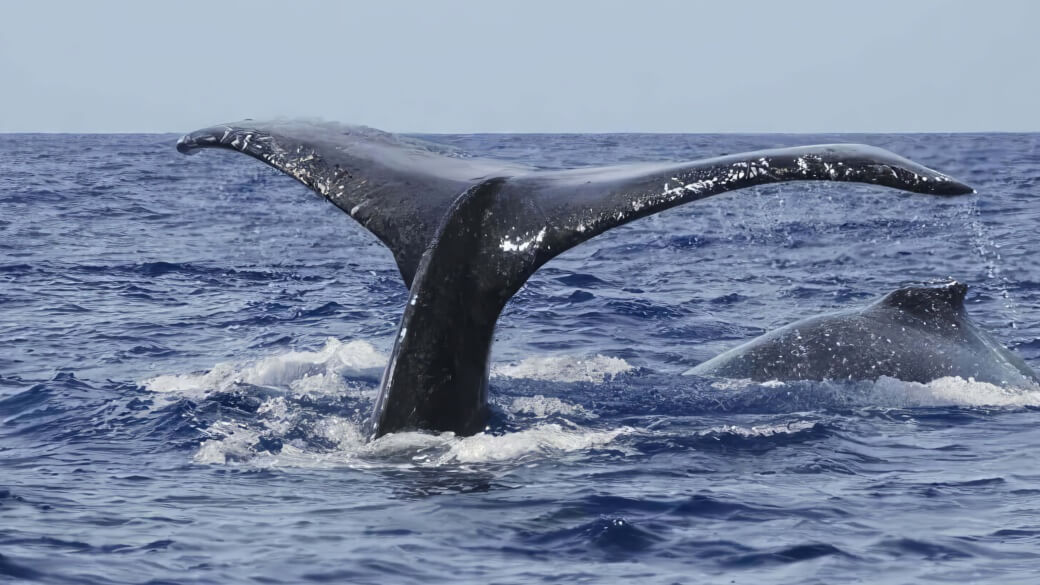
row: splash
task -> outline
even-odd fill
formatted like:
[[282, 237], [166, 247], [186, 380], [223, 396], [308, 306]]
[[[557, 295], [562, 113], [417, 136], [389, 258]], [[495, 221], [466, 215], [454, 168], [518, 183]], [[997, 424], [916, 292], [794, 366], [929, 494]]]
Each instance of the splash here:
[[[392, 433], [366, 443], [359, 424], [335, 416], [325, 417], [312, 427], [310, 440], [298, 439], [277, 442], [277, 449], [270, 448], [272, 441], [265, 437], [294, 426], [288, 422], [292, 415], [264, 420], [260, 426], [231, 421], [220, 421], [209, 428], [213, 437], [200, 444], [193, 461], [202, 464], [237, 465], [253, 468], [326, 468], [341, 467], [366, 468], [391, 466], [421, 468], [501, 462], [524, 463], [531, 460], [606, 447], [620, 436], [634, 432], [628, 427], [599, 430], [555, 423], [541, 424], [520, 431], [500, 434], [482, 433], [467, 437], [459, 437], [451, 433], [433, 434], [417, 432]], [[332, 444], [332, 448], [314, 449], [314, 442]], [[267, 413], [276, 412], [278, 408], [265, 406]]]
[[712, 389], [719, 392], [722, 402], [732, 402], [734, 397], [764, 393], [795, 410], [806, 407], [806, 401], [813, 402], [812, 408], [845, 407], [917, 408], [950, 406], [1011, 407], [1040, 406], [1040, 388], [1033, 386], [1026, 388], [1005, 387], [978, 381], [973, 378], [943, 377], [927, 383], [909, 382], [883, 376], [875, 381], [848, 382], [844, 381], [797, 381], [785, 382], [774, 380], [761, 383], [749, 380], [719, 379], [712, 382]]
[[[244, 364], [220, 363], [207, 372], [159, 376], [140, 383], [146, 389], [171, 399], [187, 398], [197, 401], [217, 398], [222, 393], [246, 394], [259, 403], [252, 416], [243, 420], [220, 419], [199, 430], [206, 435], [193, 458], [199, 464], [240, 465], [263, 468], [288, 467], [362, 467], [398, 465], [421, 467], [526, 460], [600, 448], [632, 430], [627, 427], [606, 430], [587, 428], [571, 422], [563, 417], [598, 418], [579, 405], [543, 395], [517, 397], [502, 408], [512, 416], [532, 419], [523, 430], [498, 434], [484, 433], [469, 437], [415, 432], [389, 434], [374, 441], [366, 441], [362, 426], [365, 394], [373, 393], [388, 357], [366, 341], [344, 342], [331, 338], [317, 351], [290, 351]], [[590, 359], [568, 356], [536, 357], [494, 368], [494, 375], [507, 378], [523, 378], [564, 382], [576, 381], [601, 382], [633, 369], [625, 360], [598, 355]], [[354, 397], [353, 401], [342, 402], [342, 397]]]
[[[211, 370], [199, 373], [163, 375], [144, 380], [140, 384], [147, 390], [158, 393], [167, 393], [192, 398], [202, 398], [214, 392], [226, 391], [245, 384], [270, 388], [278, 388], [302, 394], [319, 395], [334, 395], [351, 390], [343, 380], [358, 378], [379, 381], [388, 358], [367, 341], [359, 340], [345, 342], [329, 337], [322, 348], [316, 351], [293, 351], [264, 358], [243, 365], [227, 362], [216, 364]], [[591, 358], [575, 356], [539, 356], [526, 358], [518, 363], [493, 365], [491, 375], [496, 377], [561, 382], [603, 382], [636, 369], [623, 359], [598, 355]]]
[[[600, 424], [599, 416], [581, 404], [546, 395], [512, 396], [499, 406], [521, 430], [482, 433], [468, 437], [418, 432], [395, 433], [366, 442], [362, 420], [387, 358], [368, 342], [329, 340], [317, 351], [291, 351], [242, 365], [222, 363], [203, 373], [160, 376], [143, 382], [146, 389], [169, 397], [205, 399], [226, 391], [249, 395], [256, 409], [250, 415], [222, 414], [218, 420], [199, 430], [207, 436], [199, 445], [193, 461], [201, 464], [243, 466], [251, 468], [419, 468], [506, 463], [510, 466], [607, 448], [625, 451], [630, 441], [618, 441], [625, 436], [637, 437], [670, 432], [653, 424], [637, 429]], [[1040, 389], [1008, 389], [972, 380], [945, 378], [922, 385], [883, 377], [875, 382], [769, 382], [758, 384], [744, 380], [715, 380], [704, 399], [719, 403], [713, 411], [737, 413], [767, 406], [777, 412], [814, 411], [848, 407], [1019, 406], [1040, 405]], [[517, 363], [495, 365], [492, 374], [500, 378], [519, 378], [565, 383], [579, 382], [602, 383], [635, 369], [626, 360], [599, 355], [589, 358], [559, 355], [530, 357]], [[682, 434], [711, 438], [728, 437], [757, 440], [810, 432], [815, 422], [802, 420], [746, 426], [718, 424], [702, 426], [692, 419], [692, 428], [683, 422]], [[668, 418], [684, 417], [670, 408]]]
[[901, 381], [893, 378], [883, 377], [873, 384], [880, 403], [904, 408], [946, 406], [986, 406], [1009, 407], [1034, 406], [1040, 405], [1040, 389], [1028, 389], [1006, 388], [988, 383], [956, 377], [944, 377], [925, 384]]
[[514, 398], [511, 404], [507, 406], [506, 410], [513, 414], [522, 414], [532, 416], [536, 418], [545, 418], [556, 415], [569, 416], [580, 416], [588, 418], [597, 418], [595, 414], [589, 412], [580, 405], [572, 404], [555, 397], [547, 397], [540, 395]]
[[510, 378], [520, 378], [559, 382], [592, 382], [597, 383], [612, 379], [617, 376], [636, 369], [623, 359], [598, 355], [586, 359], [573, 356], [545, 356], [529, 357], [515, 364], [496, 365], [492, 369], [492, 376]]
[[225, 391], [244, 384], [289, 390], [300, 394], [319, 395], [334, 395], [349, 391], [345, 378], [359, 378], [378, 379], [386, 362], [386, 356], [366, 341], [343, 342], [329, 337], [322, 349], [315, 351], [294, 351], [261, 359], [244, 366], [228, 363], [219, 363], [208, 372], [193, 374], [163, 375], [143, 381], [140, 385], [152, 392], [176, 394], [183, 397], [203, 398], [214, 392]]
[[472, 463], [521, 459], [529, 455], [549, 455], [586, 450], [605, 446], [620, 436], [633, 432], [630, 427], [599, 431], [578, 427], [566, 428], [559, 424], [544, 424], [518, 432], [501, 435], [478, 434], [474, 436], [463, 438], [452, 444], [450, 450], [441, 458], [440, 463], [454, 462]]

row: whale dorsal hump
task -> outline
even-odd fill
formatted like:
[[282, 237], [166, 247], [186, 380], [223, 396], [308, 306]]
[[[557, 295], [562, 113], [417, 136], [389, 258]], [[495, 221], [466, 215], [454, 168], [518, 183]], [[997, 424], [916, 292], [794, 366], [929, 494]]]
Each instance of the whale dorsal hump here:
[[967, 285], [955, 281], [948, 284], [936, 286], [914, 286], [901, 288], [890, 293], [877, 302], [875, 306], [898, 309], [903, 312], [926, 319], [947, 318], [955, 318], [963, 314]]

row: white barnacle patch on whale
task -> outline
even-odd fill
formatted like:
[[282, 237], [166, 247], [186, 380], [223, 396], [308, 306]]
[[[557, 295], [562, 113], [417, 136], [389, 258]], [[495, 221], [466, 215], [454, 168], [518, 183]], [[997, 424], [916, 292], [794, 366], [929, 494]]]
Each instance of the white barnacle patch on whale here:
[[728, 182], [733, 182], [743, 180], [749, 176], [751, 167], [750, 163], [742, 161], [732, 165], [728, 173], [727, 178]]
[[688, 183], [682, 183], [678, 177], [672, 177], [671, 180], [681, 183], [675, 187], [670, 187], [670, 182], [666, 182], [661, 195], [670, 201], [675, 199], [687, 193], [698, 194], [714, 188], [718, 184], [724, 184], [728, 181], [714, 177], [695, 181]]
[[815, 164], [817, 168], [826, 164], [826, 163], [822, 157], [816, 154], [807, 154], [795, 159], [798, 173], [805, 177], [809, 177], [813, 176], [813, 167]]
[[502, 240], [500, 247], [503, 251], [510, 252], [524, 252], [534, 245], [542, 242], [546, 233], [546, 228], [543, 227], [538, 233], [533, 236], [526, 239], [517, 239], [514, 241], [508, 238]]

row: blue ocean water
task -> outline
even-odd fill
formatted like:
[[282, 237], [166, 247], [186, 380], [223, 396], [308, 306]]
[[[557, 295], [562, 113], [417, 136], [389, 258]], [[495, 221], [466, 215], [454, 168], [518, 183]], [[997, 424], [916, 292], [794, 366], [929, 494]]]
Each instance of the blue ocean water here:
[[653, 160], [681, 160], [768, 147], [849, 140], [885, 147], [971, 183], [978, 194], [949, 200], [848, 184], [786, 184], [721, 195], [621, 227], [567, 252], [541, 269], [506, 308], [494, 347], [493, 418], [488, 433], [468, 438], [405, 433], [366, 444], [360, 436], [406, 295], [389, 252], [345, 215], [292, 180], [245, 156], [211, 151], [189, 159], [174, 152], [172, 135], [0, 135], [0, 581], [55, 583], [696, 583], [899, 583], [935, 581], [1035, 584], [1040, 566], [1040, 392], [948, 379], [926, 385], [898, 382], [752, 384], [681, 376], [686, 369], [770, 328], [828, 310], [858, 306], [903, 284], [957, 279], [969, 284], [968, 309], [975, 319], [1035, 367], [1040, 367], [1040, 264], [1036, 256], [1040, 179], [1040, 135], [479, 135], [427, 137], [481, 155], [561, 167]]

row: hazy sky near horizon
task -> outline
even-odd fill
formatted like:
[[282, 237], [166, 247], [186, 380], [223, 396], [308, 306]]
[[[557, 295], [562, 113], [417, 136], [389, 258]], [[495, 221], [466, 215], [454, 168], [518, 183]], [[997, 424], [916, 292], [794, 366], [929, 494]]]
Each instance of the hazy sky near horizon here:
[[1040, 131], [1040, 33], [1040, 1], [872, 0], [857, 2], [822, 0], [456, 1], [182, 1], [174, 2], [33, 0], [4, 2], [0, 34], [0, 132], [180, 132], [240, 118], [308, 117], [359, 123], [398, 132], [727, 132]]

